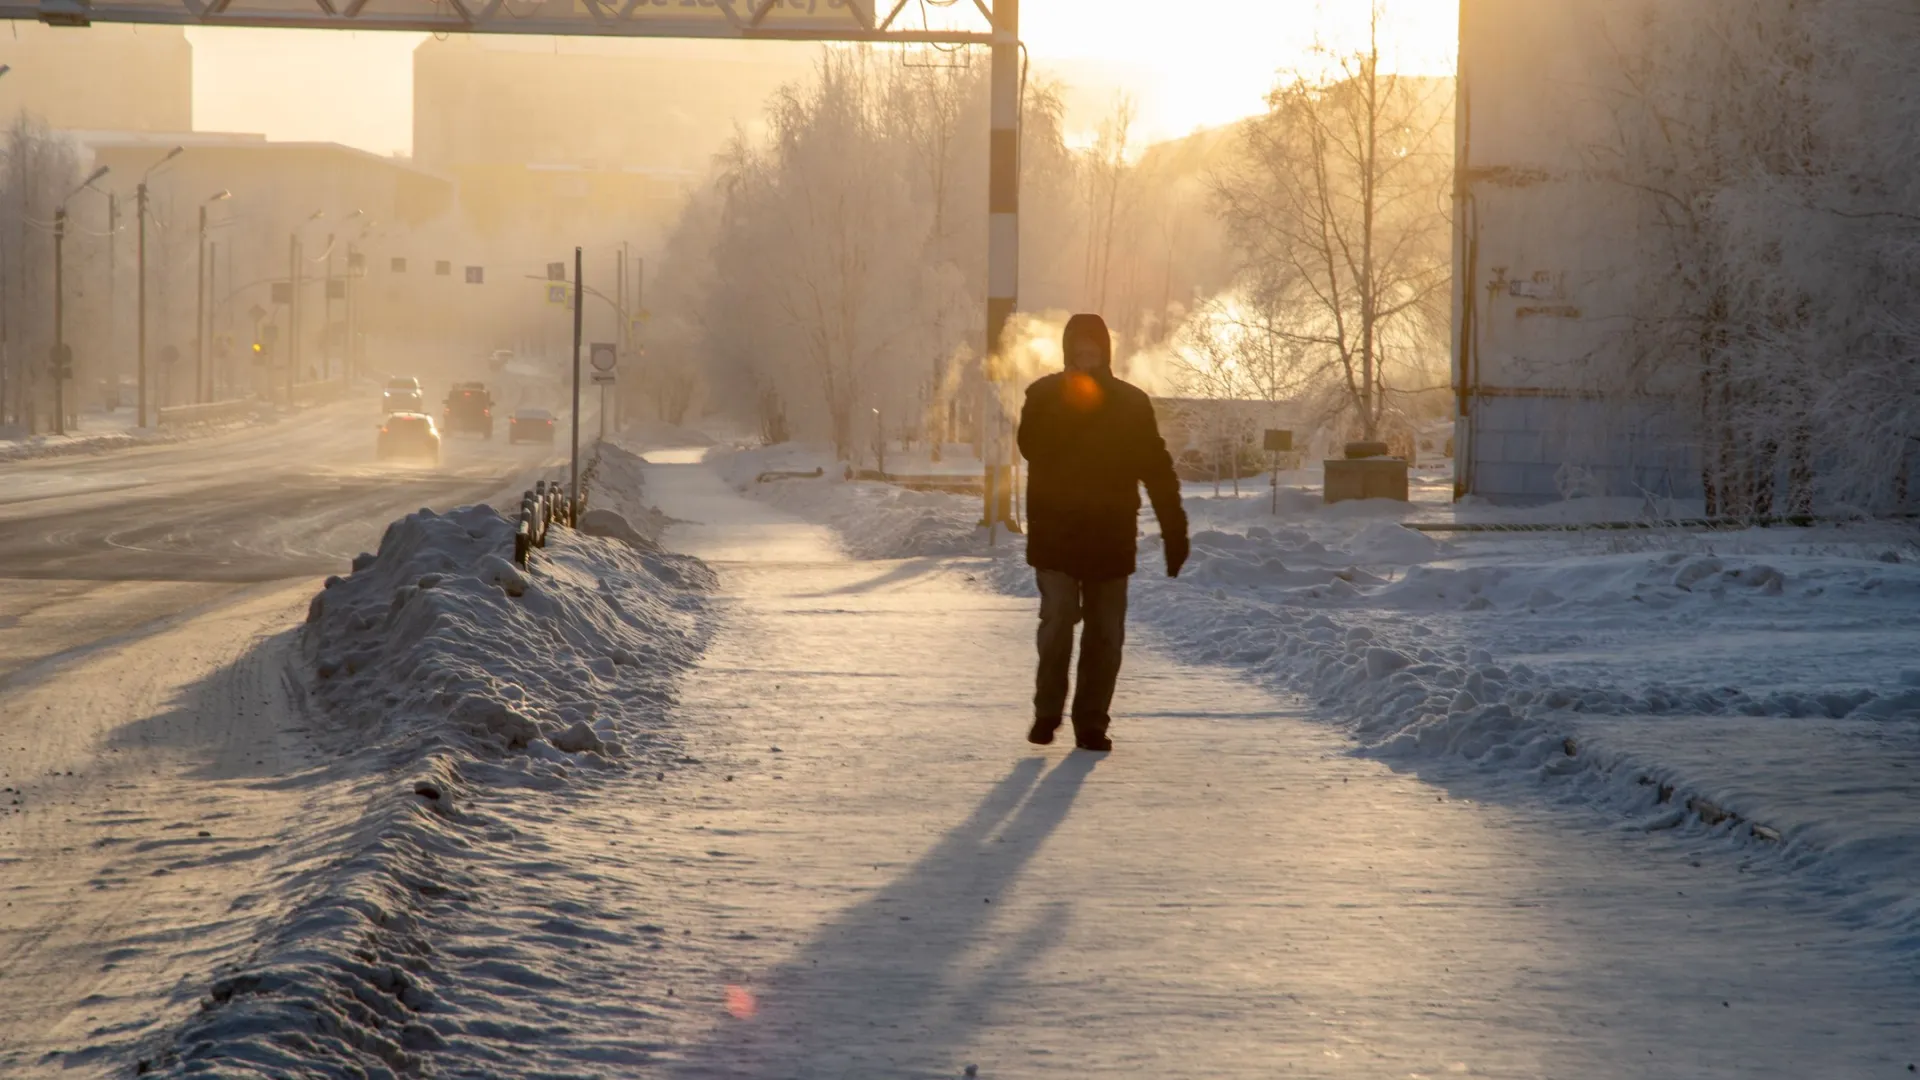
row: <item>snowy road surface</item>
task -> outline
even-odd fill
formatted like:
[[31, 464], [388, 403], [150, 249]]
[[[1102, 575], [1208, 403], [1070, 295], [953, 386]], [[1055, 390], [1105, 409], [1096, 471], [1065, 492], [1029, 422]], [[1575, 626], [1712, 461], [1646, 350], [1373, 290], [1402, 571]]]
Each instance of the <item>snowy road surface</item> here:
[[289, 648], [320, 574], [343, 570], [354, 552], [374, 546], [390, 519], [423, 505], [444, 507], [489, 498], [555, 455], [552, 449], [448, 439], [441, 469], [376, 465], [372, 459], [374, 405], [360, 400], [316, 410], [267, 428], [111, 454], [0, 465], [0, 1076], [107, 1065], [86, 1051], [119, 1048], [154, 1030], [167, 995], [181, 989], [190, 1003], [210, 972], [285, 908], [263, 885], [267, 862], [300, 820], [319, 820], [329, 789], [300, 730], [307, 724], [302, 693], [288, 675]]
[[[1137, 644], [1122, 678], [1111, 757], [1024, 745], [1033, 610], [968, 581], [969, 561], [842, 562], [827, 531], [734, 496], [703, 466], [680, 464], [650, 470], [650, 499], [686, 524], [668, 542], [715, 562], [727, 597], [728, 623], [682, 696], [684, 734], [727, 780], [645, 814], [608, 810], [642, 838], [629, 872], [668, 877], [658, 904], [702, 944], [694, 969], [675, 979], [652, 958], [632, 984], [607, 971], [609, 1000], [660, 999], [677, 982], [667, 1075], [687, 1077], [950, 1077], [977, 1063], [981, 1077], [1158, 1076], [1854, 1077], [1903, 1075], [1920, 1050], [1913, 971], [1798, 902], [1791, 881], [1752, 879], [1558, 809], [1472, 802], [1350, 753], [1343, 737], [1228, 672], [1182, 667]], [[561, 1037], [539, 1063], [597, 1076], [591, 1053]]]

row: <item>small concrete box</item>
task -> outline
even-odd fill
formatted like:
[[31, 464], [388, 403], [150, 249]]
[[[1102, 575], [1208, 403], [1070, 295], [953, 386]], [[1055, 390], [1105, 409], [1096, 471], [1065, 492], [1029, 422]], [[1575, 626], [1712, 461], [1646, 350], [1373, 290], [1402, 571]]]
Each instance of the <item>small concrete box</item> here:
[[1408, 477], [1408, 463], [1403, 459], [1383, 456], [1354, 459], [1333, 459], [1324, 461], [1324, 500], [1325, 504], [1364, 499], [1389, 499], [1404, 502], [1409, 500]]

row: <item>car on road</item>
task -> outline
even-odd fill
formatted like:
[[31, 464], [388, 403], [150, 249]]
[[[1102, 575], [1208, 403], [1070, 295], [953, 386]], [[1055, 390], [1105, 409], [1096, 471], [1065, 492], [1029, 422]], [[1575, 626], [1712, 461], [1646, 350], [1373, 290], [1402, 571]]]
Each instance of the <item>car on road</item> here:
[[376, 448], [376, 458], [382, 461], [397, 458], [425, 459], [437, 465], [440, 458], [441, 438], [431, 416], [417, 412], [402, 412], [389, 415], [380, 427]]
[[539, 408], [520, 408], [513, 413], [509, 422], [509, 443], [532, 442], [554, 443], [556, 430], [556, 420], [549, 411]]
[[423, 391], [419, 379], [412, 377], [394, 377], [389, 379], [383, 391], [382, 405], [384, 411], [389, 414], [404, 412], [421, 412], [425, 407]]
[[459, 382], [452, 385], [443, 404], [443, 428], [448, 434], [475, 433], [488, 440], [492, 437], [494, 426], [491, 410], [492, 398], [483, 382]]

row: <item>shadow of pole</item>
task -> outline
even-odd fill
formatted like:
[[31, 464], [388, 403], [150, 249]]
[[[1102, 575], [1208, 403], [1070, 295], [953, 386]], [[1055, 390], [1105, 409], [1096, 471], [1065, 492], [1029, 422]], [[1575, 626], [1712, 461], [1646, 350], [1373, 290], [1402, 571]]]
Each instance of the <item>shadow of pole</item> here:
[[747, 989], [752, 1006], [683, 1053], [672, 1075], [679, 1077], [779, 1078], [946, 1077], [959, 1074], [958, 1058], [974, 1034], [992, 1020], [992, 1011], [1058, 937], [1060, 905], [1049, 906], [1049, 916], [1024, 927], [996, 927], [997, 903], [1064, 818], [1100, 758], [1075, 752], [1042, 777], [1044, 758], [1024, 759], [990, 791], [973, 813], [900, 877], [829, 923], [789, 961]]

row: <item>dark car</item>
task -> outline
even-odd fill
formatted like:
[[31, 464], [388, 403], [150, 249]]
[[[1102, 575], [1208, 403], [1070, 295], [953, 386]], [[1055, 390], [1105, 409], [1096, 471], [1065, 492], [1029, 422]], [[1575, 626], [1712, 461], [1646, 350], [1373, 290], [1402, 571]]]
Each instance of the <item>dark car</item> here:
[[492, 398], [484, 384], [479, 382], [460, 382], [453, 385], [444, 401], [443, 426], [448, 434], [473, 433], [491, 440], [494, 424], [491, 411]]
[[424, 413], [403, 413], [392, 414], [380, 426], [375, 455], [380, 460], [399, 458], [424, 459], [437, 465], [440, 457], [441, 438], [432, 418]]
[[521, 408], [510, 417], [509, 430], [509, 444], [523, 442], [540, 442], [551, 443], [555, 441], [556, 421], [552, 414], [546, 410], [537, 408]]

